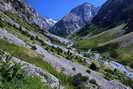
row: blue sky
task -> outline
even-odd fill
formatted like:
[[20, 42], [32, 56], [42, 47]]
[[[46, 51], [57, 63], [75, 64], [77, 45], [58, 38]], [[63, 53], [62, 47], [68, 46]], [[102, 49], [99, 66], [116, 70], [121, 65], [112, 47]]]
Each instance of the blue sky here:
[[71, 9], [85, 2], [88, 2], [94, 4], [95, 6], [99, 6], [103, 4], [106, 0], [28, 0], [28, 1], [32, 6], [34, 8], [38, 11], [40, 15], [49, 17], [50, 18], [55, 19], [59, 19], [61, 18], [70, 12]]

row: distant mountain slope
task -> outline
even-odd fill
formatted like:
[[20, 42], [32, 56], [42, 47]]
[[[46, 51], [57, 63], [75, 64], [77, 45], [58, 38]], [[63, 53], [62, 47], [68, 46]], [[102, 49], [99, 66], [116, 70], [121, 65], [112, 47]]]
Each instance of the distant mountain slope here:
[[98, 13], [94, 18], [92, 21], [92, 23], [93, 23], [102, 27], [106, 27], [108, 26], [112, 27], [110, 26], [115, 26], [119, 23], [124, 22], [129, 20], [133, 14], [133, 12], [131, 15], [131, 9], [133, 6], [133, 0], [108, 0], [101, 8]]
[[122, 31], [122, 30], [125, 25], [124, 24], [119, 26], [118, 26], [114, 28], [108, 30], [100, 33], [100, 34], [95, 35], [90, 37], [88, 36], [84, 37], [83, 39], [76, 42], [75, 46], [78, 48], [84, 49], [89, 48], [94, 48], [99, 46], [100, 45], [104, 44], [104, 43], [117, 38], [121, 36], [122, 35], [124, 31]]
[[55, 21], [51, 20], [50, 20], [46, 18], [41, 17], [35, 10], [36, 9], [34, 9], [28, 4], [27, 0], [0, 0], [0, 10], [5, 11], [3, 12], [7, 12], [16, 13], [18, 16], [23, 17], [29, 22], [29, 20], [33, 23], [31, 24], [36, 24], [37, 25], [42, 29], [47, 29], [55, 24]]
[[130, 26], [130, 29], [124, 29], [128, 31], [127, 32], [131, 31], [132, 27], [131, 29], [131, 25], [133, 17], [133, 0], [106, 0], [108, 1], [104, 4], [103, 5], [100, 9], [97, 14], [93, 19], [91, 23], [92, 24], [87, 23], [89, 24], [84, 27], [78, 32], [77, 33], [76, 35], [83, 36], [87, 35], [88, 34], [94, 35], [95, 34], [108, 30], [110, 28], [112, 28], [123, 23], [129, 23], [127, 27], [129, 27], [130, 24]]
[[56, 35], [65, 36], [69, 34], [71, 34], [77, 31], [82, 27], [91, 21], [94, 16], [95, 16], [97, 12], [97, 8], [91, 4], [89, 3], [83, 3], [82, 5], [75, 7], [77, 8], [72, 9], [70, 13], [64, 17], [52, 27], [54, 28], [50, 29], [50, 32], [56, 34]]

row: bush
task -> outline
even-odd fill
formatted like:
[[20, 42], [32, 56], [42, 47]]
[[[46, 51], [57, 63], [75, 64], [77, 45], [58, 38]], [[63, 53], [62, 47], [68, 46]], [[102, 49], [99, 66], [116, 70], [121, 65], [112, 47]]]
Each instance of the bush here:
[[1, 80], [4, 81], [9, 81], [9, 82], [15, 79], [20, 79], [24, 77], [24, 74], [21, 73], [23, 73], [20, 67], [21, 66], [17, 64], [13, 65], [12, 64], [8, 62], [9, 63], [2, 63], [0, 66], [0, 72]]
[[93, 84], [97, 84], [95, 79], [91, 79], [89, 82]]
[[36, 46], [31, 46], [33, 47], [30, 49], [35, 50], [37, 49]]
[[89, 70], [89, 69], [85, 71], [90, 74], [92, 72]]
[[72, 77], [70, 83], [71, 81], [71, 84], [77, 88], [79, 88], [82, 84], [88, 80], [88, 77], [84, 76], [81, 75], [83, 74], [78, 73], [80, 74], [75, 75]]
[[31, 35], [30, 40], [35, 40], [35, 38], [36, 37], [32, 36]]
[[82, 58], [78, 58], [78, 62], [83, 63], [87, 62], [86, 61], [86, 60]]
[[99, 69], [98, 68], [95, 63], [93, 63], [90, 65], [90, 69], [95, 70]]
[[76, 71], [76, 68], [73, 67], [72, 70], [75, 71]]

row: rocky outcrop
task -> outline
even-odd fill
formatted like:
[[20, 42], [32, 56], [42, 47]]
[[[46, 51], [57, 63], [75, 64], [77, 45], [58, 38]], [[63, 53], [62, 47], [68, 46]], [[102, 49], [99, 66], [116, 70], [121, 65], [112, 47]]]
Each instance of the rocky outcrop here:
[[74, 33], [85, 25], [89, 23], [96, 14], [97, 12], [97, 8], [91, 4], [89, 3], [83, 3], [83, 4], [71, 10], [71, 11], [68, 15], [64, 17], [53, 26], [54, 27], [50, 29], [50, 32], [55, 34], [58, 35], [63, 36], [68, 35]]
[[28, 22], [32, 22], [30, 23], [35, 24], [37, 25], [42, 29], [47, 29], [55, 24], [55, 21], [53, 20], [49, 20], [48, 18], [44, 18], [39, 15], [35, 10], [36, 9], [34, 9], [28, 4], [27, 0], [1, 0], [0, 3], [0, 10], [1, 10], [5, 12], [5, 11], [8, 12], [17, 14], [20, 18], [21, 17], [26, 18], [24, 19]]
[[20, 46], [24, 46], [25, 47], [26, 46], [25, 42], [19, 39], [15, 36], [9, 33], [5, 30], [4, 29], [0, 29], [0, 38], [6, 39], [7, 40], [11, 43], [13, 43]]

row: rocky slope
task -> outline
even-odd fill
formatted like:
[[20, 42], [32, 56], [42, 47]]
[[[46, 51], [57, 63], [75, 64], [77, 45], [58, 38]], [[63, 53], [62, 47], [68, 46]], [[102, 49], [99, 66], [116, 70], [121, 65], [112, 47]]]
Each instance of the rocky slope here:
[[[129, 89], [131, 88], [127, 87], [119, 82], [120, 81], [112, 80], [114, 81], [109, 81], [104, 78], [102, 74], [94, 71], [89, 70], [92, 72], [88, 73], [86, 71], [88, 68], [78, 63], [74, 62], [71, 61], [64, 58], [53, 55], [54, 53], [48, 51], [39, 45], [40, 44], [35, 43], [34, 45], [36, 45], [36, 49], [35, 51], [43, 57], [42, 62], [44, 61], [45, 63], [45, 61], [51, 64], [55, 70], [56, 69], [59, 72], [63, 73], [67, 75], [76, 75], [74, 74], [80, 73], [84, 76], [86, 76], [92, 79], [95, 79], [97, 83], [96, 85], [94, 84], [90, 84], [88, 80], [88, 83], [87, 81], [86, 88], [81, 87], [84, 89], [87, 89], [89, 87], [94, 87], [95, 85], [95, 89], [99, 89], [97, 88], [104, 89]], [[48, 83], [48, 86], [53, 87], [59, 87], [60, 83], [59, 85], [58, 79], [53, 76], [52, 75], [37, 67], [35, 67], [35, 66], [24, 62], [19, 60], [20, 59], [13, 58], [12, 61], [23, 64], [25, 64], [25, 68], [27, 72], [35, 75], [43, 76], [44, 75], [48, 77], [46, 77], [47, 81], [50, 81], [50, 83]], [[32, 53], [32, 52], [29, 54], [28, 50], [27, 52], [29, 56], [31, 53], [32, 55], [32, 57], [37, 54]], [[11, 43], [13, 43], [17, 40], [12, 40], [15, 38], [12, 38]], [[5, 39], [9, 37], [4, 36]], [[4, 49], [4, 47], [0, 47], [2, 49]], [[34, 61], [40, 61], [35, 59]], [[20, 60], [24, 60], [22, 57], [22, 59]], [[26, 61], [28, 62], [28, 60], [25, 60]], [[23, 54], [19, 55], [22, 56], [22, 55]], [[75, 70], [73, 69], [74, 67], [75, 69]], [[103, 80], [102, 81], [102, 82], [99, 81]], [[29, 45], [28, 47], [30, 47]], [[98, 83], [98, 87], [97, 85]], [[36, 63], [35, 64], [36, 66]], [[59, 79], [59, 76], [58, 77]]]
[[56, 21], [48, 19], [49, 18], [44, 18], [39, 15], [38, 12], [34, 11], [36, 10], [32, 8], [27, 2], [27, 0], [1, 0], [0, 3], [0, 10], [5, 11], [3, 12], [8, 12], [15, 13], [20, 17], [26, 18], [24, 19], [29, 22], [29, 19], [31, 24], [36, 24], [37, 25], [42, 29], [47, 29], [54, 25], [56, 22]]
[[63, 36], [71, 34], [76, 32], [77, 31], [92, 20], [92, 18], [96, 15], [97, 11], [97, 8], [91, 4], [89, 3], [83, 3], [82, 5], [75, 7], [77, 8], [72, 9], [70, 13], [64, 17], [53, 26], [54, 27], [50, 29], [50, 32], [55, 34], [58, 35]]

